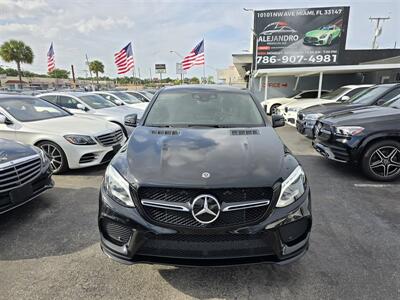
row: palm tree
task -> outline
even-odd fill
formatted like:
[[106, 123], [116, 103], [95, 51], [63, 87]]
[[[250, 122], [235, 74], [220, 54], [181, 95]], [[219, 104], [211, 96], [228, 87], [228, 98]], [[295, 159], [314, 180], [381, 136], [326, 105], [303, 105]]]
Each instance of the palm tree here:
[[89, 63], [89, 65], [90, 71], [94, 72], [96, 75], [97, 85], [99, 85], [99, 79], [98, 77], [99, 73], [104, 73], [104, 67], [103, 63], [97, 60], [95, 60]]
[[21, 67], [21, 63], [25, 63], [32, 64], [34, 57], [33, 50], [22, 41], [10, 40], [3, 43], [0, 48], [0, 57], [6, 62], [10, 62], [14, 61], [17, 65], [18, 77], [22, 89]]

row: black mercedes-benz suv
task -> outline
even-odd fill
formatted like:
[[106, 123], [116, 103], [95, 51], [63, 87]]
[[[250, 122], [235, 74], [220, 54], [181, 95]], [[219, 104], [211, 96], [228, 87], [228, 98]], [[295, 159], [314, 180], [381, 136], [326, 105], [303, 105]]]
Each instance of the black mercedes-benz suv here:
[[51, 178], [50, 162], [44, 152], [37, 147], [26, 145], [9, 140], [4, 139], [0, 139], [0, 214], [4, 213], [8, 211], [24, 204], [32, 200], [48, 189], [53, 187], [54, 183]]
[[329, 115], [317, 121], [315, 132], [316, 132], [316, 137], [313, 143], [314, 148], [326, 158], [342, 162], [349, 163], [359, 164], [366, 175], [372, 179], [382, 181], [390, 181], [400, 178], [400, 95], [380, 107], [366, 107], [353, 110], [340, 112]]
[[347, 110], [355, 109], [361, 107], [376, 105], [381, 105], [400, 94], [400, 83], [393, 83], [387, 84], [376, 85], [366, 89], [355, 95], [348, 100], [340, 103], [334, 103], [322, 104], [309, 107], [298, 112], [296, 124], [297, 131], [311, 139], [314, 138], [314, 127], [317, 120], [322, 117], [331, 113]]
[[101, 247], [108, 256], [125, 263], [145, 262], [179, 265], [224, 265], [262, 262], [285, 263], [296, 259], [306, 252], [311, 228], [311, 204], [310, 191], [304, 171], [296, 159], [283, 144], [272, 127], [284, 126], [284, 119], [280, 116], [274, 116], [271, 125], [260, 105], [248, 91], [224, 87], [190, 86], [163, 88], [156, 94], [130, 139], [112, 161], [107, 169], [101, 189], [98, 224], [101, 235]]

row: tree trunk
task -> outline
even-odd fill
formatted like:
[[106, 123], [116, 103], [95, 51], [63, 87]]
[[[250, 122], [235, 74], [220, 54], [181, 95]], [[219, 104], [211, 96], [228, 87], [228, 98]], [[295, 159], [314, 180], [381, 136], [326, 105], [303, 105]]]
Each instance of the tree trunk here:
[[21, 71], [20, 62], [18, 61], [16, 61], [18, 74], [19, 80], [20, 89], [22, 89], [22, 78]]
[[97, 85], [99, 85], [99, 82], [98, 73], [96, 70], [96, 75]]

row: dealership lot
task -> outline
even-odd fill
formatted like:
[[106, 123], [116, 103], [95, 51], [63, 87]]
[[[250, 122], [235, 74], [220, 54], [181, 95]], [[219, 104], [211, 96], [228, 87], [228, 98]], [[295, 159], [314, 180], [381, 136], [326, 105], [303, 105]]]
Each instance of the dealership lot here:
[[278, 130], [281, 137], [302, 163], [307, 173], [313, 193], [313, 226], [310, 249], [300, 261], [284, 266], [259, 265], [225, 268], [181, 268], [156, 265], [142, 265], [124, 266], [109, 259], [100, 251], [97, 224], [98, 192], [105, 166], [69, 172], [62, 176], [55, 176], [56, 187], [31, 203], [8, 213], [0, 217], [0, 298], [122, 298], [240, 298], [274, 298], [293, 297], [304, 299], [327, 298], [381, 298], [396, 299], [400, 290], [400, 208], [399, 203], [400, 181], [384, 184], [369, 181], [355, 168], [327, 161], [314, 151], [309, 140], [298, 134], [294, 128], [287, 126]]

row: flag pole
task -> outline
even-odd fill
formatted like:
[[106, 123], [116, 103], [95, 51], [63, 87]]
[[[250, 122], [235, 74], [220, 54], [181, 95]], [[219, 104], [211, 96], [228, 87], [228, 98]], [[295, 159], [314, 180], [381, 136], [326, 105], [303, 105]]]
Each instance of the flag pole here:
[[208, 83], [207, 82], [205, 72], [205, 48], [204, 37], [203, 39], [204, 54], [204, 58], [203, 71], [204, 84]]

